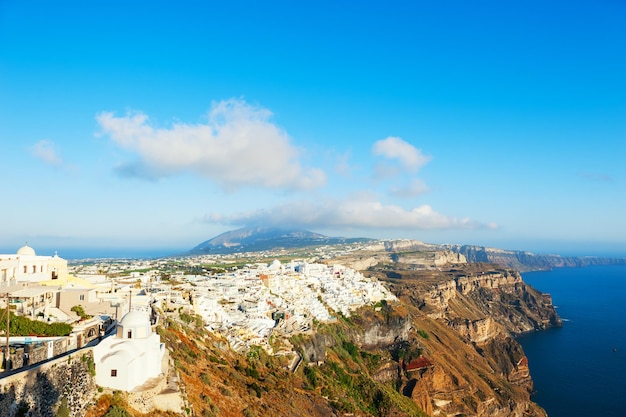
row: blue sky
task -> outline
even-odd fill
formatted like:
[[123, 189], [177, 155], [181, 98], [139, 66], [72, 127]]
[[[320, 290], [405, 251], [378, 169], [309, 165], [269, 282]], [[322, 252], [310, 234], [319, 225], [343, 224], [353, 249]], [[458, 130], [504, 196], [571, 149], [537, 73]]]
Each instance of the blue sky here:
[[419, 239], [427, 242], [476, 244], [541, 252], [588, 254], [609, 253], [626, 257], [626, 3], [617, 0], [552, 2], [363, 2], [357, 7], [330, 2], [185, 2], [39, 2], [7, 0], [0, 2], [0, 174], [2, 189], [0, 248], [11, 252], [27, 241], [36, 249], [102, 248], [153, 251], [185, 250], [222, 232], [250, 224], [292, 225], [331, 235]]

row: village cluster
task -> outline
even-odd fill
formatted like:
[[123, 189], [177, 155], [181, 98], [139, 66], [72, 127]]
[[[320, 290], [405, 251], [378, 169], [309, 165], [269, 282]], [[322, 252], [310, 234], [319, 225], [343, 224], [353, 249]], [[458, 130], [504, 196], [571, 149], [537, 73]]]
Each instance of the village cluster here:
[[329, 266], [321, 264], [292, 261], [286, 264], [275, 261], [269, 264], [257, 264], [226, 274], [198, 277], [189, 283], [193, 288], [193, 310], [202, 317], [209, 328], [226, 336], [235, 350], [245, 350], [252, 345], [259, 345], [271, 352], [271, 346], [267, 343], [273, 329], [285, 334], [309, 331], [313, 320], [324, 322], [336, 320], [338, 314], [348, 316], [356, 309], [362, 306], [374, 304], [382, 300], [392, 300], [396, 298], [380, 282], [364, 277], [361, 273], [339, 265]]
[[[58, 256], [39, 256], [32, 247], [25, 245], [14, 254], [0, 255], [0, 292], [4, 294], [0, 302], [0, 307], [16, 314], [49, 323], [61, 322], [71, 324], [75, 330], [71, 335], [63, 338], [43, 337], [10, 337], [11, 366], [15, 368], [33, 363], [37, 354], [42, 361], [88, 345], [94, 346], [98, 384], [112, 388], [129, 390], [161, 371], [160, 364], [165, 349], [151, 328], [158, 319], [154, 311], [177, 311], [200, 316], [206, 328], [225, 337], [236, 351], [245, 351], [255, 344], [274, 354], [270, 338], [275, 332], [283, 336], [310, 331], [314, 321], [327, 322], [336, 320], [339, 315], [348, 316], [357, 308], [396, 298], [381, 283], [344, 266], [293, 260], [283, 263], [277, 260], [267, 263], [253, 263], [209, 273], [199, 265], [215, 262], [221, 255], [147, 260], [91, 260], [72, 263]], [[141, 364], [127, 355], [137, 351], [151, 363]], [[132, 372], [128, 371], [131, 363], [135, 365]]]

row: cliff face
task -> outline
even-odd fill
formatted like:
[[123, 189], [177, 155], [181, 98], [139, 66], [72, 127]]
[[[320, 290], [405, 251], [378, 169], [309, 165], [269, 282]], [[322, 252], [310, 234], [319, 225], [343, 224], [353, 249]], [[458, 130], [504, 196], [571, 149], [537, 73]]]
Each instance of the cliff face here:
[[465, 264], [468, 262], [466, 256], [459, 252], [438, 246], [426, 244], [418, 241], [408, 240], [400, 240], [398, 241], [387, 241], [377, 244], [369, 245], [366, 250], [337, 257], [332, 260], [332, 263], [338, 263], [360, 271], [372, 268], [376, 268], [380, 265], [393, 265], [395, 269], [399, 265], [409, 265], [413, 268], [424, 269], [434, 269], [449, 265]]
[[337, 325], [323, 328], [300, 344], [305, 360], [316, 364], [336, 361], [337, 352], [342, 350], [347, 340], [372, 355], [390, 351], [388, 359], [377, 365], [370, 371], [371, 379], [392, 386], [430, 416], [461, 415], [508, 417], [546, 416], [545, 411], [531, 401], [532, 382], [529, 364], [520, 344], [513, 338], [516, 334], [560, 325], [560, 321], [551, 303], [550, 297], [540, 293], [524, 283], [519, 273], [489, 264], [459, 264], [438, 269], [421, 269], [407, 263], [383, 266], [368, 271], [387, 283], [403, 303], [384, 307], [378, 313], [364, 308], [351, 319], [351, 325]]
[[518, 273], [488, 264], [468, 264], [442, 268], [437, 271], [420, 271], [407, 265], [390, 273], [383, 269], [370, 271], [388, 282], [394, 292], [410, 308], [414, 329], [420, 329], [419, 336], [408, 340], [411, 344], [420, 346], [422, 353], [433, 365], [404, 372], [401, 383], [403, 393], [411, 398], [430, 415], [450, 415], [463, 414], [481, 416], [545, 416], [545, 412], [530, 400], [532, 381], [528, 362], [521, 347], [514, 338], [515, 334], [560, 325], [560, 321], [551, 303], [550, 298], [526, 285]]
[[437, 251], [417, 252], [397, 254], [392, 255], [391, 259], [395, 262], [403, 264], [409, 264], [417, 266], [438, 267], [451, 264], [463, 264], [467, 263], [466, 257], [462, 254], [446, 250], [441, 251]]
[[451, 270], [447, 273], [442, 273], [441, 280], [430, 285], [421, 283], [416, 286], [417, 291], [411, 292], [411, 297], [416, 301], [421, 310], [433, 318], [442, 318], [454, 322], [460, 320], [474, 322], [470, 317], [486, 316], [477, 321], [491, 319], [501, 325], [512, 334], [544, 329], [550, 326], [561, 325], [552, 305], [550, 297], [537, 291], [524, 283], [520, 274], [514, 271], [490, 267], [486, 265], [483, 269], [465, 271], [461, 270]]
[[[379, 349], [386, 349], [395, 344], [409, 340], [412, 325], [411, 318], [405, 309], [400, 313], [396, 310], [390, 310], [385, 314], [376, 313], [369, 309], [362, 309], [359, 314], [352, 317], [351, 322], [355, 325], [346, 327], [341, 330], [349, 341], [368, 351], [373, 351]], [[311, 363], [320, 362], [326, 360], [327, 349], [341, 345], [342, 340], [336, 337], [335, 331], [322, 330], [314, 333], [298, 346], [302, 351], [303, 359]]]
[[570, 257], [557, 255], [543, 254], [536, 254], [525, 251], [506, 250], [469, 245], [442, 245], [447, 249], [459, 254], [464, 255], [469, 262], [487, 262], [497, 264], [503, 267], [515, 269], [519, 271], [542, 270], [564, 267], [582, 267], [594, 265], [626, 265], [626, 259], [622, 258], [580, 257]]
[[[430, 244], [414, 240], [405, 239], [372, 243], [364, 252], [370, 252], [370, 258], [375, 259], [381, 263], [385, 261], [384, 253], [394, 262], [413, 264], [414, 267], [432, 266], [439, 267], [448, 264], [475, 263], [489, 263], [496, 264], [503, 268], [515, 269], [522, 272], [534, 270], [546, 270], [562, 267], [582, 267], [596, 265], [626, 265], [626, 258], [610, 258], [587, 256], [582, 257], [564, 256], [552, 254], [535, 254], [527, 251], [509, 250], [472, 245], [441, 244]], [[349, 261], [341, 260], [345, 264], [349, 264]], [[354, 269], [362, 269], [355, 264]], [[375, 265], [371, 264], [367, 267]]]

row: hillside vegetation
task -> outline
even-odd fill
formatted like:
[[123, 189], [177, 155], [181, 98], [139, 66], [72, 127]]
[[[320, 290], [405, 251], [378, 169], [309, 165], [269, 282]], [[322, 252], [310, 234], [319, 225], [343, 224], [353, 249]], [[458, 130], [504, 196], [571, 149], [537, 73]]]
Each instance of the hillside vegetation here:
[[[378, 417], [467, 415], [497, 417], [546, 416], [545, 412], [530, 400], [532, 385], [528, 362], [521, 347], [514, 339], [515, 334], [561, 324], [549, 297], [527, 286], [518, 273], [489, 264], [466, 264], [435, 268], [417, 268], [410, 263], [390, 262], [371, 267], [366, 273], [385, 281], [401, 301], [365, 306], [349, 317], [341, 316], [336, 323], [316, 323], [311, 332], [283, 337], [275, 331], [271, 341], [275, 352], [290, 350], [297, 351], [302, 360], [294, 373], [290, 356], [272, 356], [257, 346], [244, 353], [234, 352], [225, 339], [204, 329], [200, 317], [176, 311], [169, 313], [157, 330], [167, 347], [184, 391], [187, 415], [236, 417], [347, 416]], [[92, 410], [88, 417], [102, 417], [124, 405], [104, 396], [99, 412]], [[134, 417], [142, 415], [129, 410]]]

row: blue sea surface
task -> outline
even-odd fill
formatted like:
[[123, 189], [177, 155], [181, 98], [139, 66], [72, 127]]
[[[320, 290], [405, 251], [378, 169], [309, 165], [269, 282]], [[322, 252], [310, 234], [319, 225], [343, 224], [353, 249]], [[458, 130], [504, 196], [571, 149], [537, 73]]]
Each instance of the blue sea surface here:
[[172, 256], [185, 252], [180, 249], [145, 249], [111, 248], [61, 248], [57, 250], [43, 248], [37, 250], [37, 254], [46, 255], [52, 255], [57, 251], [59, 256], [65, 259], [72, 260], [104, 258], [119, 259], [150, 259], [162, 257]]
[[562, 327], [531, 333], [518, 338], [528, 358], [535, 389], [533, 400], [545, 409], [550, 417], [592, 416], [607, 417], [626, 417], [626, 266], [594, 266], [583, 268], [561, 268], [546, 272], [531, 272], [522, 274], [524, 281], [542, 292], [551, 294], [558, 313], [564, 322]]
[[[179, 248], [148, 248], [150, 249], [141, 248], [107, 247], [101, 248], [79, 247], [49, 247], [36, 245], [34, 248], [37, 255], [48, 256], [52, 256], [56, 253], [60, 257], [67, 260], [96, 259], [102, 259], [106, 258], [117, 259], [151, 259], [172, 256], [176, 256], [184, 253], [189, 249]], [[14, 247], [0, 247], [0, 253], [5, 254], [15, 254], [18, 248]]]

